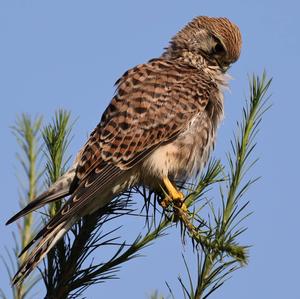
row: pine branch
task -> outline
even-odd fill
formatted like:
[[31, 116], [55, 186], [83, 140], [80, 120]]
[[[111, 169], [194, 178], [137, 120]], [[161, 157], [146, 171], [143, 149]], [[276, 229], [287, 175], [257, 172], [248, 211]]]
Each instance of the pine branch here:
[[[58, 178], [64, 174], [67, 165], [71, 157], [66, 157], [66, 153], [70, 142], [70, 135], [73, 124], [70, 124], [70, 112], [63, 110], [58, 110], [53, 118], [51, 123], [44, 128], [42, 134], [45, 147], [44, 155], [46, 160], [46, 173], [48, 186], [54, 183]], [[60, 240], [47, 256], [47, 265], [43, 277], [47, 290], [47, 294], [53, 290], [58, 282], [56, 275], [60, 269], [66, 267], [66, 252], [67, 250], [66, 245], [63, 240]], [[57, 201], [50, 204], [48, 209], [49, 215], [49, 219], [55, 215], [62, 205], [62, 201]]]
[[164, 299], [164, 297], [159, 295], [159, 294], [157, 290], [152, 293], [154, 294], [151, 294], [149, 299]]
[[[61, 109], [56, 112], [54, 117], [51, 123], [44, 128], [42, 133], [43, 139], [45, 145], [45, 149], [44, 153], [46, 160], [46, 169], [47, 183], [49, 187], [52, 184], [61, 176], [65, 173], [68, 162], [69, 163], [71, 156], [66, 157], [66, 153], [69, 145], [71, 141], [70, 134], [74, 123], [70, 123], [70, 112]], [[57, 201], [54, 203], [50, 204], [49, 214], [51, 218], [60, 209], [61, 205], [61, 201]]]
[[[24, 187], [24, 195], [22, 195], [23, 199], [20, 199], [20, 204], [21, 208], [35, 198], [38, 188], [38, 183], [42, 174], [38, 169], [38, 165], [40, 157], [41, 148], [40, 139], [40, 129], [42, 122], [42, 117], [37, 117], [34, 119], [24, 113], [21, 116], [17, 118], [15, 125], [12, 127], [12, 131], [20, 147], [21, 152], [17, 154], [17, 158], [25, 174], [26, 185]], [[2, 256], [2, 260], [7, 270], [8, 275], [11, 281], [14, 272], [22, 263], [28, 254], [24, 254], [19, 260], [18, 257], [19, 247], [17, 238], [14, 233], [13, 236], [15, 243], [15, 247], [13, 255], [7, 250], [7, 254], [10, 261], [10, 266]], [[24, 217], [22, 223], [18, 223], [20, 243], [21, 250], [25, 247], [32, 237], [33, 214], [29, 214]], [[12, 286], [13, 298], [16, 299], [22, 299], [26, 298], [30, 291], [36, 284], [40, 278], [38, 277], [33, 277], [33, 278], [17, 285]], [[1, 297], [6, 298], [2, 290], [1, 292]]]
[[230, 169], [228, 176], [228, 189], [226, 199], [224, 201], [224, 194], [220, 193], [223, 203], [222, 213], [216, 217], [215, 239], [218, 243], [229, 244], [239, 249], [237, 256], [223, 250], [203, 250], [203, 259], [198, 265], [198, 281], [193, 298], [197, 299], [206, 298], [221, 286], [231, 273], [243, 265], [247, 263], [247, 246], [242, 246], [238, 245], [237, 237], [246, 230], [237, 226], [249, 215], [242, 217], [241, 214], [247, 206], [248, 202], [241, 205], [241, 198], [256, 179], [249, 180], [243, 183], [243, 179], [246, 173], [253, 164], [249, 161], [255, 145], [254, 137], [258, 134], [258, 126], [261, 122], [263, 113], [270, 107], [266, 105], [268, 98], [266, 94], [271, 83], [271, 79], [267, 81], [265, 71], [261, 78], [253, 75], [250, 85], [250, 99], [243, 111], [243, 120], [238, 126], [238, 132], [234, 138], [232, 153], [228, 154]]

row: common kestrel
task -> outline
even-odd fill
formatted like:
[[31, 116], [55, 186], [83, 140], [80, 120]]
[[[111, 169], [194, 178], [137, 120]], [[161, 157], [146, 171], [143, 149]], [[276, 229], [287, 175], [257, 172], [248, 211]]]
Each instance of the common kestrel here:
[[142, 185], [154, 190], [159, 190], [162, 185], [169, 196], [161, 203], [165, 208], [171, 200], [180, 206], [184, 196], [173, 183], [177, 181], [185, 181], [201, 169], [207, 160], [214, 144], [217, 128], [223, 116], [223, 89], [228, 83], [226, 72], [229, 66], [239, 58], [241, 47], [241, 35], [238, 27], [226, 18], [214, 18], [201, 16], [195, 18], [173, 37], [169, 45], [160, 57], [130, 69], [116, 83], [116, 92], [111, 102], [103, 114], [101, 120], [78, 155], [75, 162], [68, 172], [48, 189], [9, 220], [8, 224], [46, 204], [69, 196], [68, 201], [60, 210], [26, 247], [25, 251], [38, 241], [35, 247], [28, 256], [13, 279], [14, 284], [22, 281], [65, 233], [69, 230], [71, 226], [83, 216], [94, 212], [105, 206], [117, 195], [134, 186]]

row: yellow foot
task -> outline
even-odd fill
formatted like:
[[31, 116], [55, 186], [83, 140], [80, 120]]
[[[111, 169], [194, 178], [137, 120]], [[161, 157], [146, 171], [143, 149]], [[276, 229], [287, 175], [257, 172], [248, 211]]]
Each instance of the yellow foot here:
[[180, 208], [183, 212], [187, 212], [188, 210], [188, 209], [185, 203], [182, 203], [181, 207]]
[[184, 200], [184, 194], [176, 189], [174, 186], [166, 176], [164, 179], [163, 177], [163, 181], [168, 193], [168, 196], [161, 201], [161, 205], [163, 208], [167, 208], [172, 202], [178, 207], [181, 208], [183, 204]]
[[172, 201], [173, 200], [182, 200], [184, 197], [183, 193], [177, 190], [166, 176], [163, 180], [165, 186]]

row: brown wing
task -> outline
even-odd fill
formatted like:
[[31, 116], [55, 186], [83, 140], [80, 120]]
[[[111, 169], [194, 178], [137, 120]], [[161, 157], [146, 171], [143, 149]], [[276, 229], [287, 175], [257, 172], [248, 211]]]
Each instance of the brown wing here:
[[100, 123], [91, 135], [86, 145], [79, 163], [77, 174], [80, 180], [86, 178], [92, 170], [99, 167], [105, 169], [106, 164], [112, 164], [123, 170], [128, 169], [141, 160], [155, 148], [162, 143], [168, 142], [184, 129], [191, 118], [206, 107], [208, 101], [212, 83], [206, 76], [200, 74], [194, 69], [188, 66], [158, 59], [136, 67], [125, 73], [117, 83], [117, 93], [103, 115]]
[[121, 175], [127, 170], [143, 160], [155, 149], [162, 144], [168, 143], [180, 133], [194, 116], [204, 110], [209, 101], [211, 92], [215, 90], [215, 85], [207, 76], [188, 66], [164, 60], [157, 59], [136, 67], [125, 73], [117, 83], [117, 89], [116, 94], [104, 113], [100, 123], [92, 133], [83, 150], [77, 169], [77, 176], [80, 184], [69, 200], [62, 209], [34, 239], [25, 249], [26, 250], [40, 237], [51, 233], [59, 224], [76, 215], [88, 204], [89, 200], [106, 188], [107, 184]]

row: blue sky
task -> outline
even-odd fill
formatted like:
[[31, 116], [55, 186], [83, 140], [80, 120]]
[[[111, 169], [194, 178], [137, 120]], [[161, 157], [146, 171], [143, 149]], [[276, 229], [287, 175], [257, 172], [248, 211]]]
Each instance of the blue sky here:
[[[11, 231], [15, 228], [3, 226], [5, 222], [18, 208], [18, 191], [15, 153], [18, 148], [9, 128], [14, 122], [16, 115], [26, 111], [32, 115], [43, 114], [48, 121], [55, 110], [61, 107], [72, 111], [74, 117], [79, 117], [70, 153], [75, 154], [99, 120], [114, 91], [113, 84], [126, 69], [160, 55], [172, 35], [196, 15], [226, 16], [240, 26], [243, 37], [243, 48], [240, 60], [229, 70], [234, 79], [231, 83], [231, 92], [226, 93], [226, 117], [220, 129], [215, 156], [222, 157], [229, 146], [229, 141], [235, 128], [235, 122], [240, 116], [245, 96], [248, 92], [248, 75], [254, 72], [260, 74], [265, 69], [274, 80], [271, 89], [273, 107], [265, 116], [259, 136], [256, 154], [260, 159], [251, 174], [263, 177], [249, 192], [246, 199], [251, 201], [250, 209], [255, 213], [246, 221], [249, 228], [242, 240], [251, 245], [249, 266], [236, 273], [212, 298], [299, 298], [298, 284], [300, 263], [297, 254], [300, 248], [298, 215], [300, 207], [297, 187], [299, 183], [299, 112], [300, 108], [298, 87], [300, 62], [299, 19], [299, 2], [295, 0], [277, 1], [268, 0], [256, 1], [199, 1], [160, 0], [144, 1], [133, 0], [121, 1], [55, 1], [0, 0], [0, 94], [1, 108], [0, 127], [2, 164], [1, 165], [0, 254], [4, 254], [4, 246], [12, 247]], [[157, 289], [163, 294], [167, 294], [164, 280], [176, 287], [176, 278], [183, 268], [176, 235], [172, 234], [144, 251], [146, 257], [131, 261], [120, 273], [120, 280], [109, 282], [88, 291], [88, 298], [120, 298], [145, 298], [152, 290]], [[0, 271], [0, 286], [8, 291], [6, 271]], [[128, 231], [135, 223], [128, 223]]]

